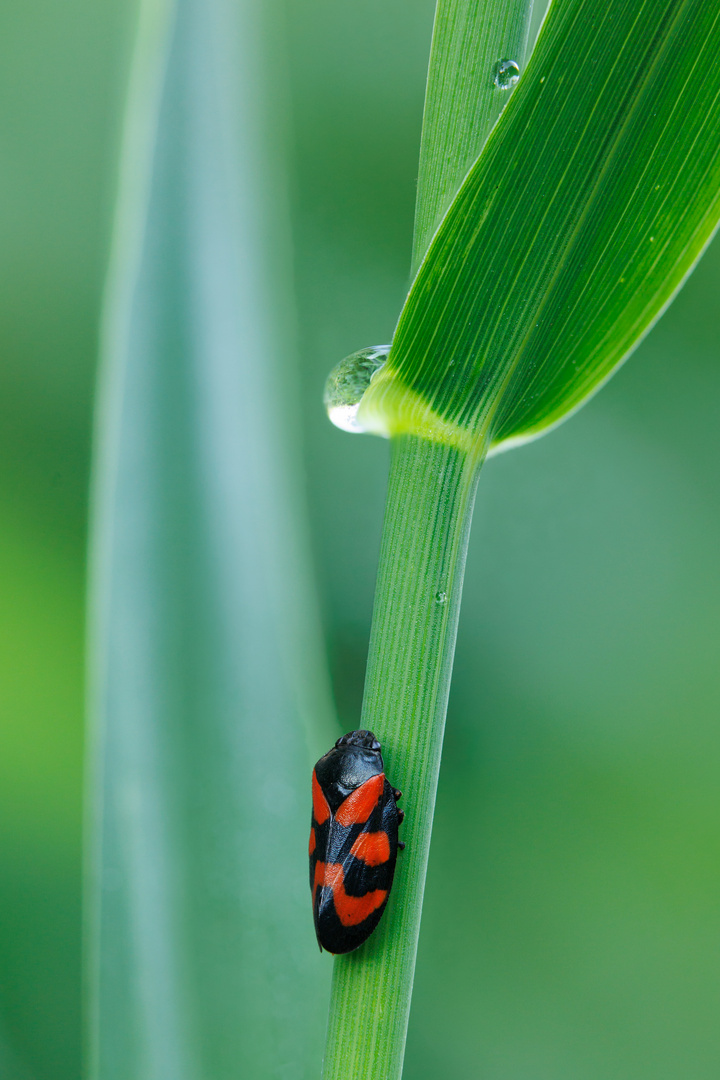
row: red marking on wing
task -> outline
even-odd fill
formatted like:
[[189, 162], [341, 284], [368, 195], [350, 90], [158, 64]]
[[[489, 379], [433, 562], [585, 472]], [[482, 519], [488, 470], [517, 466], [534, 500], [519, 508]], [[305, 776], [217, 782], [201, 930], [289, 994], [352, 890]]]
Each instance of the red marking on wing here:
[[382, 830], [377, 832], [363, 832], [358, 837], [351, 850], [351, 854], [362, 861], [367, 865], [373, 867], [380, 865], [389, 860], [390, 856], [390, 846], [388, 834]]
[[349, 896], [345, 891], [343, 866], [338, 863], [316, 863], [313, 896], [315, 897], [318, 887], [326, 887], [332, 890], [334, 906], [340, 922], [346, 927], [358, 925], [382, 905], [388, 896], [387, 890], [373, 890], [360, 897]]
[[315, 770], [313, 770], [312, 781], [313, 816], [318, 824], [323, 824], [330, 816], [330, 809], [324, 794], [317, 779]]
[[316, 848], [316, 836], [314, 828], [311, 828], [310, 834], [309, 845], [309, 855], [312, 856]]
[[335, 820], [342, 826], [348, 826], [365, 823], [378, 803], [383, 791], [386, 776], [382, 773], [372, 777], [351, 793], [341, 804], [335, 816]]

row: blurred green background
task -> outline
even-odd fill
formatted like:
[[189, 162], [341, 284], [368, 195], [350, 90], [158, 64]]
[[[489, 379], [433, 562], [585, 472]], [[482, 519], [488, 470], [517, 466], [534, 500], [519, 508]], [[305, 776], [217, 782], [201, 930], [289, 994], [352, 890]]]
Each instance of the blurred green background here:
[[[408, 1045], [407, 1080], [452, 1076], [458, 1080], [715, 1080], [720, 1073], [720, 799], [720, 577], [716, 563], [720, 536], [720, 335], [717, 328], [720, 244], [716, 242], [675, 304], [623, 371], [581, 413], [543, 441], [488, 462], [482, 478], [471, 545]], [[6, 1080], [76, 1080], [81, 1074], [81, 822], [84, 569], [91, 413], [99, 305], [109, 237], [120, 114], [134, 14], [127, 0], [24, 1], [0, 10], [0, 222], [0, 1078]], [[354, 5], [309, 0], [288, 6], [288, 77], [294, 130], [288, 153], [292, 174], [308, 498], [328, 651], [342, 723], [353, 727], [359, 712], [388, 458], [384, 442], [336, 432], [324, 418], [320, 396], [326, 371], [344, 354], [389, 339], [406, 289], [423, 90], [433, 10], [431, 0], [362, 0]]]

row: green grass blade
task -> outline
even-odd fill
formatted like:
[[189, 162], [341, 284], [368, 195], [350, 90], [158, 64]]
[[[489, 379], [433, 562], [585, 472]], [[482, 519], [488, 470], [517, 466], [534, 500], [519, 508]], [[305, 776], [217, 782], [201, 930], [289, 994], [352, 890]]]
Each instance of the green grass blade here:
[[362, 722], [382, 739], [387, 777], [404, 792], [401, 806], [407, 811], [401, 834], [408, 847], [399, 856], [393, 893], [380, 926], [361, 950], [335, 959], [324, 1080], [397, 1080], [401, 1076], [412, 990], [423, 896], [471, 516], [481, 459], [435, 442], [410, 437], [393, 440], [391, 468], [364, 700]]
[[[672, 296], [708, 242], [720, 214], [720, 13], [697, 0], [611, 0], [600, 10], [589, 0], [555, 0], [525, 73], [433, 238], [403, 309], [388, 360], [373, 378], [359, 406], [359, 426], [393, 437], [393, 455], [362, 722], [386, 744], [388, 773], [407, 792], [408, 845], [389, 912], [375, 937], [359, 952], [335, 962], [325, 1080], [398, 1080], [401, 1070], [466, 547], [477, 473], [486, 450], [531, 438], [559, 421], [593, 392], [629, 352]], [[425, 187], [420, 187], [416, 243], [419, 254], [442, 200], [442, 182], [431, 174], [456, 119], [440, 113], [432, 125], [426, 117]]]
[[363, 401], [360, 416], [366, 427], [386, 433], [422, 431], [460, 444], [488, 436], [496, 449], [535, 437], [561, 420], [592, 394], [636, 345], [675, 294], [713, 234], [720, 215], [720, 10], [699, 0], [611, 0], [599, 10], [591, 0], [555, 0], [523, 78], [446, 217], [418, 273], [401, 316], [390, 358]]
[[432, 41], [421, 142], [413, 250], [413, 274], [420, 263], [443, 215], [450, 205], [467, 173], [477, 158], [498, 116], [509, 100], [514, 84], [496, 85], [496, 67], [500, 61], [509, 59], [523, 67], [534, 0], [438, 0]]
[[4, 1025], [0, 1017], [0, 1076], [5, 1080], [31, 1080], [29, 1072], [24, 1063], [17, 1054], [6, 1035]]
[[89, 924], [92, 1006], [90, 1075], [96, 1080], [198, 1080], [202, 1077], [306, 1078], [318, 1074], [327, 979], [312, 933], [306, 862], [309, 768], [332, 736], [331, 723], [297, 492], [303, 488], [291, 465], [292, 321], [285, 199], [276, 151], [278, 115], [267, 73], [272, 67], [269, 9], [244, 0], [145, 0], [128, 113], [115, 252], [105, 324], [103, 381], [98, 421], [91, 621], [93, 778], [90, 800]]

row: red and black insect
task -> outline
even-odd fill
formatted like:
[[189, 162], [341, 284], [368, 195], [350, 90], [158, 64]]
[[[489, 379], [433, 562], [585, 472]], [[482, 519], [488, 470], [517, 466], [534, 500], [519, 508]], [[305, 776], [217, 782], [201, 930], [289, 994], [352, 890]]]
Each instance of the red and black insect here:
[[346, 953], [355, 949], [366, 940], [378, 924], [386, 905], [393, 879], [398, 848], [405, 847], [398, 839], [398, 828], [405, 814], [395, 806], [402, 793], [390, 785], [385, 777], [380, 744], [372, 732], [358, 729], [341, 737], [332, 749], [317, 762], [312, 777], [313, 808], [309, 847], [311, 888], [315, 929], [319, 946], [334, 954]]

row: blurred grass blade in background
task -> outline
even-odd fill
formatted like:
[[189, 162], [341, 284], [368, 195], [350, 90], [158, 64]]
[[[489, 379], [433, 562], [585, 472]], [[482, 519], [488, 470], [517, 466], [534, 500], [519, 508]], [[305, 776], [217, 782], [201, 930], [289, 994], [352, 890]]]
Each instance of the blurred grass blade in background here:
[[415, 280], [399, 322], [389, 360], [364, 399], [359, 415], [366, 427], [386, 433], [439, 430], [459, 441], [488, 437], [495, 449], [529, 440], [560, 421], [593, 393], [637, 344], [679, 288], [716, 229], [720, 209], [720, 10], [699, 0], [634, 3], [612, 0], [600, 12], [589, 0], [555, 0], [524, 76], [441, 226]]
[[523, 67], [534, 0], [439, 0], [435, 17], [421, 141], [413, 248], [413, 273], [417, 268], [443, 215], [448, 208], [467, 173], [477, 158], [501, 110], [507, 103]]
[[129, 100], [113, 263], [105, 319], [103, 370], [96, 450], [91, 627], [92, 782], [88, 808], [90, 838], [88, 911], [91, 1005], [91, 1074], [94, 1080], [193, 1080], [202, 1077], [303, 1077], [315, 1075], [320, 1057], [326, 979], [312, 934], [305, 859], [309, 767], [333, 735], [298, 494], [303, 485], [289, 454], [298, 426], [293, 416], [292, 313], [285, 197], [277, 145], [281, 114], [273, 84], [273, 8], [246, 0], [144, 0]]
[[0, 1077], [4, 1080], [31, 1080], [31, 1076], [23, 1061], [18, 1056], [14, 1047], [8, 1038], [2, 1018], [0, 1016]]

